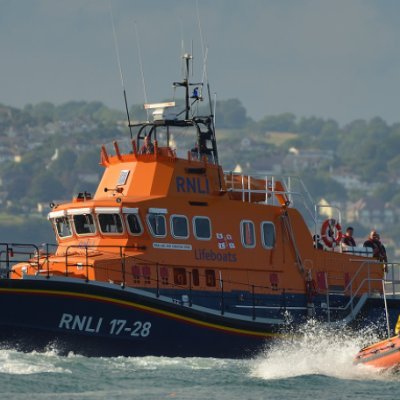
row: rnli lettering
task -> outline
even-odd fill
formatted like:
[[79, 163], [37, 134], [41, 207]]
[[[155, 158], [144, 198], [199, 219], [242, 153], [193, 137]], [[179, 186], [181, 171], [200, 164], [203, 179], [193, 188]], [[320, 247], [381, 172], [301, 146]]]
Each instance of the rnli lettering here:
[[237, 262], [237, 255], [234, 253], [224, 253], [214, 252], [213, 250], [201, 249], [196, 249], [195, 252], [195, 259], [198, 260], [212, 261], [225, 262]]
[[151, 322], [147, 321], [133, 321], [133, 322], [123, 319], [113, 319], [109, 321], [103, 317], [97, 317], [75, 314], [63, 313], [60, 319], [58, 326], [59, 329], [70, 330], [85, 332], [96, 334], [98, 333], [116, 336], [146, 337], [150, 335], [151, 326]]
[[104, 318], [99, 318], [96, 320], [91, 316], [85, 316], [75, 315], [64, 313], [62, 316], [58, 327], [62, 329], [76, 330], [93, 333], [98, 333], [101, 327], [102, 322]]
[[177, 192], [184, 193], [189, 193], [206, 194], [210, 193], [209, 186], [209, 182], [207, 178], [195, 177], [191, 177], [193, 178], [188, 177], [176, 176], [176, 184]]

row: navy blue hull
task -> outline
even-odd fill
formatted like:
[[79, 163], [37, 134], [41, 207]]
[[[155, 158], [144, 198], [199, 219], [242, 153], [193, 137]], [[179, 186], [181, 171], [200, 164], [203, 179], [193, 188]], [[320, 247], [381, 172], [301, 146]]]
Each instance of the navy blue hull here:
[[[8, 346], [24, 351], [55, 349], [61, 354], [72, 352], [88, 356], [190, 356], [236, 358], [247, 358], [255, 355], [266, 347], [274, 340], [287, 338], [286, 332], [288, 327], [282, 319], [270, 320], [240, 316], [234, 319], [227, 313], [223, 315], [219, 312], [179, 304], [132, 290], [124, 290], [115, 286], [80, 282], [49, 280], [6, 280], [0, 280], [0, 341], [3, 347]], [[369, 299], [365, 304], [357, 320], [351, 322], [354, 328], [379, 319], [383, 314], [382, 299]], [[389, 300], [389, 305], [392, 310], [392, 322], [400, 309], [400, 302]]]
[[47, 281], [25, 281], [5, 280], [0, 282], [0, 340], [3, 346], [12, 346], [24, 351], [43, 350], [53, 347], [62, 354], [73, 352], [89, 356], [142, 356], [146, 355], [167, 356], [192, 356], [215, 357], [251, 357], [263, 348], [270, 339], [275, 337], [278, 326], [267, 326], [261, 323], [246, 321], [231, 321], [220, 315], [209, 315], [181, 305], [145, 298], [120, 289], [104, 288], [88, 284]]

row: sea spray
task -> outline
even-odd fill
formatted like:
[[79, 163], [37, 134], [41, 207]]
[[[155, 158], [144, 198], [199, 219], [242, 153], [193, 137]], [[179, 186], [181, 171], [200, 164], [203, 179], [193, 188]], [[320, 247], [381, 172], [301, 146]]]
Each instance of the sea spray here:
[[286, 340], [278, 342], [257, 357], [250, 369], [250, 376], [266, 379], [282, 379], [307, 375], [323, 375], [343, 379], [383, 379], [385, 374], [377, 374], [376, 370], [362, 365], [356, 366], [353, 362], [355, 356], [364, 345], [378, 340], [375, 327], [367, 328], [358, 332], [342, 329], [332, 329], [325, 324], [321, 324], [315, 321], [310, 321], [301, 327], [297, 335], [293, 335], [291, 340]]

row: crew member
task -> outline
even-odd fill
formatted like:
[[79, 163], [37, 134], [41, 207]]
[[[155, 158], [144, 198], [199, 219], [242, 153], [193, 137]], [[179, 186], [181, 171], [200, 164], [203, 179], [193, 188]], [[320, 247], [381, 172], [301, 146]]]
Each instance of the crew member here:
[[317, 234], [316, 234], [313, 236], [314, 248], [321, 250], [323, 249], [323, 244], [321, 243], [320, 236]]
[[369, 238], [364, 242], [363, 246], [365, 247], [369, 247], [373, 249], [373, 257], [379, 260], [380, 261], [387, 262], [387, 256], [385, 246], [381, 243], [379, 234], [375, 231], [377, 230], [372, 230], [370, 233]]
[[379, 248], [379, 252], [380, 256], [379, 260], [385, 262], [385, 264], [388, 260], [387, 259], [387, 255], [385, 246], [382, 243], [380, 239], [380, 236], [377, 232], [376, 237], [377, 244]]
[[154, 152], [154, 146], [149, 137], [150, 136], [145, 136], [144, 141], [144, 143], [140, 150], [140, 154], [153, 154]]
[[353, 234], [354, 230], [353, 227], [349, 226], [350, 227], [347, 227], [345, 234], [343, 238], [343, 242], [345, 245], [355, 247], [356, 245], [355, 238], [354, 240]]

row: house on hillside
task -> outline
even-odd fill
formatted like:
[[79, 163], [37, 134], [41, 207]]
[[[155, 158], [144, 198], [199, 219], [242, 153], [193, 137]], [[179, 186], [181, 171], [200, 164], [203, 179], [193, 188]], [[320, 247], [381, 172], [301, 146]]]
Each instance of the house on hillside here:
[[366, 197], [358, 200], [357, 202], [348, 203], [346, 209], [346, 220], [350, 222], [357, 221], [366, 227], [368, 227], [381, 230], [388, 226], [395, 224], [399, 221], [400, 210], [396, 209], [388, 203], [386, 203], [379, 199], [370, 197]]
[[366, 182], [360, 180], [359, 176], [350, 173], [338, 171], [335, 170], [331, 175], [331, 178], [342, 185], [346, 190], [357, 190], [365, 192], [370, 192], [376, 189], [377, 185], [376, 183]]
[[264, 158], [256, 158], [251, 161], [251, 170], [257, 171], [257, 175], [281, 175], [283, 171], [282, 159], [282, 155], [276, 154], [270, 155]]
[[316, 169], [320, 168], [324, 164], [333, 163], [334, 159], [334, 152], [331, 150], [307, 149], [298, 149], [294, 147], [290, 147], [288, 154], [284, 158], [282, 162], [285, 170], [290, 172], [295, 171], [301, 171], [307, 169]]

